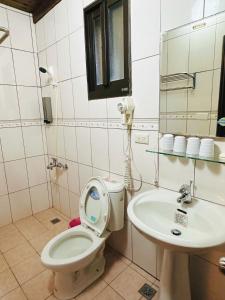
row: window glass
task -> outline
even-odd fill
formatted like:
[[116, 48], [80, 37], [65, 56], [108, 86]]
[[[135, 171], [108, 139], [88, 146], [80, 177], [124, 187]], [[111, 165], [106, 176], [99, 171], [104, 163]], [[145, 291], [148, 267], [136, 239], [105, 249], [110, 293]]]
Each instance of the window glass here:
[[124, 35], [123, 24], [124, 20], [123, 15], [123, 5], [122, 1], [118, 1], [113, 5], [109, 7], [108, 19], [109, 25], [109, 49], [110, 71], [110, 81], [114, 81], [119, 80], [124, 78]]
[[96, 84], [99, 85], [103, 83], [103, 79], [102, 64], [102, 40], [101, 25], [101, 21], [100, 16], [94, 18], [94, 45], [95, 51], [94, 49], [95, 55], [95, 60], [96, 78]]

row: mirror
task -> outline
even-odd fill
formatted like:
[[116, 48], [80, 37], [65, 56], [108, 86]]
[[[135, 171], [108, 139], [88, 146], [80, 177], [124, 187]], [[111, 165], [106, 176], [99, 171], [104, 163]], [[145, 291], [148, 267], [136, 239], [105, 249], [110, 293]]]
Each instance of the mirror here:
[[185, 135], [220, 137], [225, 137], [225, 105], [225, 13], [211, 17], [163, 33], [161, 43], [161, 59], [160, 82], [160, 133], [171, 133]]

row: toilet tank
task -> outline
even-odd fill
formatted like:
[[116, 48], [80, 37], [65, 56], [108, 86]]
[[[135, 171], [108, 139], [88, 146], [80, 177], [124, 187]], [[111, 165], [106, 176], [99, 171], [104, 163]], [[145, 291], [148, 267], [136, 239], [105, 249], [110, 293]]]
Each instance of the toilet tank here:
[[107, 229], [111, 231], [117, 231], [122, 229], [124, 225], [124, 184], [120, 182], [104, 180], [108, 191], [111, 203], [111, 207], [109, 223], [108, 224]]

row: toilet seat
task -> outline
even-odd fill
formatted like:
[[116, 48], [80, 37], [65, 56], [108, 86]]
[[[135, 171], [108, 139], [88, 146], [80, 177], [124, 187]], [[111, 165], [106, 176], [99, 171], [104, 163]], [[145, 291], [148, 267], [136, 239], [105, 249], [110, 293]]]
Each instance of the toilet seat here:
[[95, 231], [98, 236], [101, 236], [106, 230], [110, 217], [110, 211], [111, 207], [110, 203], [110, 199], [107, 187], [104, 180], [99, 177], [92, 177], [83, 189], [82, 192], [80, 202], [80, 217], [81, 223], [85, 225]]
[[[103, 236], [99, 237], [91, 230], [81, 225], [73, 228], [65, 231], [61, 233], [52, 239], [45, 247], [42, 252], [41, 259], [45, 266], [55, 271], [61, 271], [66, 268], [68, 272], [69, 270], [74, 271], [74, 267], [76, 264], [76, 269], [82, 268], [89, 264], [92, 260], [92, 256], [99, 250], [104, 243], [109, 234], [104, 234]], [[65, 249], [69, 248], [69, 253], [66, 258]], [[82, 244], [82, 239], [85, 241], [78, 250], [77, 246], [81, 243]], [[59, 255], [61, 250], [63, 255]]]

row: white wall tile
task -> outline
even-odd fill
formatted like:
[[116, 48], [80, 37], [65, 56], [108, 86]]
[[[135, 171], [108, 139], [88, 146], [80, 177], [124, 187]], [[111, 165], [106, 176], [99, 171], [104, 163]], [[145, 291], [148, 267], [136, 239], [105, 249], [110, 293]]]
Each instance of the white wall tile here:
[[17, 128], [7, 128], [1, 129], [0, 135], [1, 134], [2, 147], [4, 159], [6, 161], [14, 160], [23, 158], [25, 157], [24, 150], [22, 131], [20, 127], [15, 127]]
[[29, 185], [32, 186], [38, 185], [46, 182], [46, 178], [45, 163], [44, 156], [36, 156], [38, 157], [27, 158], [27, 168], [29, 181]]
[[41, 126], [31, 126], [27, 127], [23, 127], [23, 134], [25, 150], [25, 153], [27, 157], [33, 156], [42, 155], [44, 154], [43, 143], [42, 133]]
[[58, 42], [57, 45], [58, 64], [58, 76], [60, 81], [62, 81], [71, 78], [70, 58], [69, 42], [69, 38], [67, 37]]
[[49, 208], [48, 188], [47, 184], [43, 184], [31, 188], [30, 191], [31, 200], [32, 206], [32, 211], [34, 214], [47, 209]]
[[9, 195], [10, 199], [11, 208], [12, 212], [12, 216], [13, 222], [29, 216], [32, 214], [31, 207], [29, 190], [27, 188], [26, 190], [20, 191]]
[[[149, 132], [147, 131], [143, 132], [136, 130], [135, 129], [132, 133], [132, 141], [133, 159], [132, 166], [131, 164], [132, 170], [132, 175], [134, 179], [140, 180], [140, 174], [139, 176], [140, 173], [144, 182], [155, 184], [154, 183], [157, 179], [158, 162], [157, 157], [153, 156], [155, 155], [150, 155], [146, 151], [147, 148], [150, 148], [157, 149], [158, 139], [158, 133], [156, 132]], [[149, 139], [149, 145], [135, 143], [135, 135], [139, 135], [137, 134], [143, 134], [148, 135]], [[126, 134], [125, 135], [125, 140], [124, 138], [125, 148], [127, 144]]]
[[[164, 155], [160, 155], [159, 158], [159, 185], [162, 187], [178, 191], [183, 184], [189, 184], [190, 180], [194, 180], [194, 163], [192, 160], [180, 158], [163, 156]], [[176, 180], [173, 179], [176, 178]]]
[[60, 201], [61, 212], [68, 217], [70, 217], [70, 202], [68, 190], [60, 187], [59, 189]]
[[18, 160], [5, 163], [5, 168], [7, 181], [9, 193], [12, 193], [21, 190], [26, 189], [28, 186], [28, 181], [27, 174], [26, 163], [24, 159], [20, 160]]
[[73, 218], [78, 217], [79, 215], [79, 209], [80, 197], [77, 195], [71, 192], [69, 192], [70, 208], [70, 217]]
[[86, 77], [84, 76], [82, 77], [80, 77], [73, 80], [73, 88], [75, 112], [75, 117], [78, 118], [88, 118], [89, 116], [89, 105], [87, 89], [87, 84]]
[[124, 134], [123, 130], [115, 129], [109, 129], [109, 152], [110, 168], [110, 172], [118, 174], [124, 174], [124, 162], [125, 156], [124, 158], [123, 141], [123, 134]]
[[168, 30], [197, 20], [203, 18], [203, 16], [204, 0], [188, 0], [190, 1], [182, 0], [162, 0], [161, 5], [161, 21], [162, 31]]
[[69, 32], [71, 33], [75, 31], [80, 27], [83, 26], [83, 7], [82, 0], [75, 0], [77, 1], [71, 0], [67, 0], [68, 17], [69, 21]]
[[86, 74], [86, 68], [85, 49], [84, 35], [84, 31], [83, 26], [82, 28], [73, 33], [70, 37], [70, 49], [71, 61], [71, 65], [72, 77], [76, 77], [81, 76]]
[[15, 78], [13, 64], [13, 59], [11, 50], [7, 48], [1, 47], [0, 48], [0, 58], [1, 56], [0, 65], [0, 84], [11, 84], [11, 85], [15, 84]]
[[45, 27], [44, 18], [42, 18], [42, 19], [38, 21], [35, 25], [36, 33], [37, 44], [38, 50], [39, 51], [44, 50], [42, 49], [46, 48], [46, 42]]
[[67, 1], [65, 0], [63, 0], [56, 5], [54, 9], [55, 17], [56, 38], [57, 41], [68, 35], [69, 31], [68, 17], [67, 8]]
[[204, 199], [224, 205], [225, 205], [225, 194], [223, 182], [224, 172], [225, 174], [225, 169], [223, 165], [210, 163], [198, 162], [196, 163], [195, 176], [195, 196]]
[[5, 195], [8, 193], [6, 179], [5, 173], [4, 164], [0, 163], [0, 196]]
[[[215, 40], [216, 26], [210, 26], [212, 27], [205, 28], [196, 32], [192, 33], [190, 40], [190, 53], [189, 72], [204, 71], [213, 69], [214, 56], [215, 46]], [[198, 54], [201, 53], [201, 55]]]
[[157, 248], [156, 244], [152, 242], [144, 235], [133, 226], [132, 227], [132, 237], [133, 257], [133, 262], [135, 263], [142, 268], [146, 270], [152, 275], [156, 277], [156, 254]]
[[107, 110], [106, 99], [99, 99], [97, 100], [93, 100], [89, 101], [89, 118], [97, 119], [98, 118], [107, 118]]
[[80, 193], [85, 186], [89, 180], [92, 176], [92, 167], [87, 166], [85, 165], [79, 164], [79, 170], [80, 186]]
[[8, 10], [8, 15], [10, 32], [12, 48], [14, 48], [33, 52], [32, 34], [31, 31], [31, 24], [30, 17], [10, 10]]
[[111, 246], [116, 250], [126, 257], [131, 260], [132, 258], [132, 242], [131, 223], [129, 222], [125, 222], [124, 227], [122, 230], [116, 232], [112, 232], [112, 233], [108, 241]]
[[73, 81], [69, 80], [60, 83], [60, 92], [62, 107], [62, 114], [63, 118], [67, 119], [71, 119], [74, 118], [74, 108], [73, 89], [72, 82]]
[[159, 54], [160, 34], [160, 1], [156, 0], [143, 0], [140, 6], [140, 1], [136, 0], [131, 1], [131, 22], [132, 28], [131, 26], [132, 52], [132, 61], [154, 55]]
[[134, 116], [137, 118], [158, 118], [159, 110], [159, 58], [160, 57], [156, 56], [151, 58], [141, 60], [134, 63], [133, 64], [132, 76], [133, 88], [133, 97], [135, 104], [135, 109]]
[[205, 15], [206, 17], [220, 12], [225, 10], [225, 4], [224, 0], [205, 0]]
[[51, 10], [44, 18], [45, 35], [46, 37], [46, 46], [49, 46], [56, 42], [55, 24], [55, 19], [54, 10]]
[[107, 129], [97, 128], [91, 128], [91, 137], [92, 153], [92, 157], [93, 167], [98, 168], [104, 170], [109, 170], [109, 164], [108, 137], [108, 133]]
[[12, 86], [11, 86], [4, 85], [0, 86], [0, 108], [1, 106], [0, 113], [0, 120], [16, 120], [20, 119], [19, 109], [17, 95], [16, 87]]
[[1, 206], [0, 215], [0, 227], [11, 223], [12, 222], [11, 215], [10, 205], [8, 195], [4, 195], [6, 196], [0, 196], [0, 208]]
[[59, 187], [58, 185], [51, 183], [52, 199], [53, 203], [53, 207], [60, 211], [61, 207], [60, 206], [60, 202]]
[[17, 88], [18, 92], [18, 93], [20, 108], [21, 119], [39, 119], [40, 117], [40, 110], [38, 93], [38, 89], [35, 87], [26, 87], [20, 86]]
[[[4, 27], [5, 28], [9, 28], [8, 20], [7, 15], [7, 10], [4, 8], [0, 7], [0, 26]], [[3, 46], [10, 47], [10, 36], [0, 45]]]
[[211, 111], [211, 105], [213, 78], [213, 71], [207, 71], [209, 72], [205, 72], [196, 74], [196, 83], [197, 81], [196, 88], [193, 90], [189, 90], [188, 93], [188, 111]]
[[76, 136], [76, 132], [75, 127], [64, 127], [64, 131], [65, 147], [65, 155], [66, 159], [73, 161], [77, 161], [77, 149]]
[[55, 80], [58, 81], [58, 61], [57, 52], [57, 48], [56, 44], [53, 45], [47, 48], [46, 55], [47, 53], [47, 63], [49, 69], [50, 67], [53, 72]]
[[13, 50], [13, 55], [15, 68], [16, 80], [18, 85], [29, 86], [37, 86], [36, 75], [34, 60], [34, 56], [33, 53], [26, 52], [17, 50]]
[[73, 162], [67, 161], [68, 167], [68, 185], [69, 191], [73, 192], [74, 193], [79, 195], [80, 190], [79, 185], [79, 171], [78, 164]]
[[77, 135], [77, 142], [78, 158], [78, 162], [83, 164], [90, 165], [92, 164], [91, 149], [91, 141], [90, 132], [90, 128], [81, 127], [77, 127], [76, 131]]

